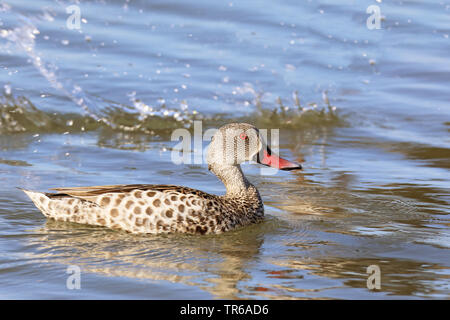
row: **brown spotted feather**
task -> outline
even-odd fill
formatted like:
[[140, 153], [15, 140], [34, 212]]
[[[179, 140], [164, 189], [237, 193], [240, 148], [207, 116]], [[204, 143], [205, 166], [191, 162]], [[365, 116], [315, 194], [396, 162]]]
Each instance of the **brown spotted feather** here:
[[108, 227], [134, 233], [150, 233], [154, 234], [174, 232], [204, 234], [219, 233], [231, 230], [237, 227], [260, 221], [263, 216], [263, 209], [261, 200], [255, 188], [251, 196], [245, 195], [241, 198], [212, 195], [202, 191], [190, 188], [170, 185], [135, 184], [133, 185], [118, 185], [94, 187], [54, 188], [58, 193], [38, 193], [24, 190], [30, 197], [39, 209], [48, 217], [57, 220], [89, 224]]

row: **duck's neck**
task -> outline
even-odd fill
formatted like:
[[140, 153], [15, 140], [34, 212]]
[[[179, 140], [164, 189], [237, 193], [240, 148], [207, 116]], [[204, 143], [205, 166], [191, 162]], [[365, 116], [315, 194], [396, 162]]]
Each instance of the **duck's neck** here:
[[226, 188], [226, 197], [242, 197], [243, 194], [248, 194], [250, 187], [254, 188], [244, 175], [241, 169], [240, 165], [220, 165], [214, 164], [210, 166], [210, 170], [222, 181]]

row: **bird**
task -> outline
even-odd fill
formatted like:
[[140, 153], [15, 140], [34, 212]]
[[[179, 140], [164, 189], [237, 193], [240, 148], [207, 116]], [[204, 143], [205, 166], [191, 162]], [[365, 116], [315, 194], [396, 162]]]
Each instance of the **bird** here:
[[253, 125], [246, 123], [230, 123], [219, 128], [212, 138], [208, 148], [207, 157], [208, 170], [217, 176], [225, 186], [227, 192], [223, 195], [216, 195], [183, 186], [169, 185], [139, 184], [52, 188], [56, 193], [40, 192], [22, 189], [44, 216], [51, 219], [110, 228], [137, 234], [165, 234], [170, 233], [203, 234], [218, 234], [255, 223], [261, 222], [264, 218], [264, 205], [257, 188], [248, 181], [241, 168], [242, 163], [250, 161], [283, 170], [292, 170], [303, 169], [300, 164], [286, 160], [273, 153], [262, 137], [259, 130]]

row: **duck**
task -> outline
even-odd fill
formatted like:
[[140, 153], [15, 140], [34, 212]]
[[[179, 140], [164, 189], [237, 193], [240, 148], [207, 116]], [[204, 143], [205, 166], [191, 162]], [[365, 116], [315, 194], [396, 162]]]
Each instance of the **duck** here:
[[174, 185], [131, 184], [79, 187], [65, 187], [49, 189], [57, 192], [40, 192], [22, 189], [44, 216], [50, 219], [104, 227], [139, 234], [185, 233], [190, 234], [220, 234], [241, 227], [260, 222], [264, 219], [264, 204], [256, 187], [248, 181], [241, 168], [242, 163], [252, 161], [281, 170], [292, 170], [303, 169], [300, 164], [286, 160], [273, 153], [262, 137], [259, 130], [253, 125], [246, 123], [230, 123], [219, 128], [213, 136], [209, 145], [206, 158], [209, 170], [224, 184], [226, 191], [224, 195], [216, 195], [187, 187]]

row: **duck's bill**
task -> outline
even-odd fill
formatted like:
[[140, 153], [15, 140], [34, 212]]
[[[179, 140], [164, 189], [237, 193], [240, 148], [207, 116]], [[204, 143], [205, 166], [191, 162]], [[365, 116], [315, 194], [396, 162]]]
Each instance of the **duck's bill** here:
[[268, 149], [263, 151], [263, 155], [262, 157], [258, 154], [257, 162], [261, 164], [282, 170], [298, 170], [303, 168], [300, 164], [293, 162], [287, 160], [282, 158], [277, 155], [272, 153], [270, 149]]

